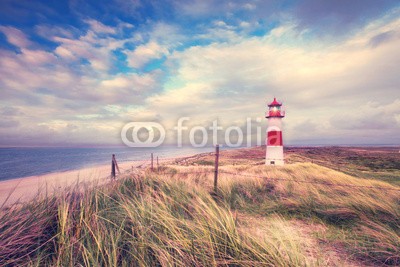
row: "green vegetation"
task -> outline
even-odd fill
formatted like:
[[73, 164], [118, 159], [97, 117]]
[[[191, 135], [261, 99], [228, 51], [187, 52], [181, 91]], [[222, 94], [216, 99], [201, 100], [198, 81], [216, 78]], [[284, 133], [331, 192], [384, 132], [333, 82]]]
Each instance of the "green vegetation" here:
[[195, 161], [192, 163], [199, 165], [208, 166], [212, 166], [214, 165], [214, 161], [208, 160], [197, 160], [199, 161]]
[[366, 147], [362, 148], [352, 147], [323, 147], [319, 148], [291, 148], [287, 150], [294, 160], [294, 162], [302, 161], [303, 162], [313, 162], [323, 166], [344, 172], [355, 177], [381, 180], [400, 186], [400, 155], [398, 147]]
[[[0, 226], [0, 265], [21, 266], [248, 266], [348, 266], [360, 264], [378, 265], [400, 265], [400, 200], [399, 187], [382, 181], [356, 178], [344, 173], [311, 163], [295, 163], [280, 167], [270, 167], [251, 163], [231, 165], [222, 157], [224, 164], [220, 169], [218, 192], [213, 192], [213, 166], [174, 165], [164, 166], [157, 172], [144, 171], [140, 174], [131, 174], [115, 182], [100, 186], [71, 188], [58, 196], [38, 197], [30, 203], [15, 205], [1, 211]], [[198, 164], [202, 159], [196, 158], [192, 163]], [[382, 187], [394, 190], [384, 190], [370, 187]], [[205, 157], [204, 162], [213, 161]]]

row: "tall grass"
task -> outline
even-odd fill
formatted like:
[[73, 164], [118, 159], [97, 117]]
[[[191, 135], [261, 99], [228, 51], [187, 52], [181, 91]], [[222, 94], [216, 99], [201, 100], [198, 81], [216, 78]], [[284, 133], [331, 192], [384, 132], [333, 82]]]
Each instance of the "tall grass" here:
[[[305, 242], [297, 231], [288, 230], [291, 218], [314, 220], [329, 226], [330, 232], [322, 238], [330, 238], [344, 246], [354, 260], [368, 261], [373, 263], [391, 265], [400, 264], [400, 198], [397, 192], [366, 188], [325, 186], [321, 184], [297, 183], [296, 180], [368, 186], [395, 187], [382, 182], [355, 178], [329, 169], [306, 163], [277, 167], [238, 165], [221, 167], [218, 192], [213, 192], [212, 166], [198, 166], [194, 167], [172, 166], [162, 168], [159, 173], [146, 172], [139, 176], [131, 176], [106, 185], [87, 188], [72, 188], [59, 195], [38, 199], [20, 207], [13, 207], [3, 210], [0, 219], [0, 265], [29, 266], [264, 266], [303, 266], [324, 265], [323, 258], [311, 259], [305, 248]], [[250, 225], [234, 214], [236, 210], [244, 214], [271, 218], [267, 222]], [[286, 181], [258, 177], [286, 178]], [[342, 233], [333, 238], [335, 231]], [[224, 173], [224, 171], [238, 174], [234, 175]]]
[[[399, 191], [369, 188], [365, 186], [395, 189], [399, 188], [381, 181], [358, 179], [333, 170], [308, 163], [290, 165], [280, 168], [270, 168], [262, 166], [254, 166], [249, 168], [244, 166], [226, 167], [227, 171], [245, 173], [249, 175], [238, 175], [236, 179], [229, 177], [220, 180], [224, 198], [232, 209], [241, 209], [254, 214], [262, 214], [266, 216], [278, 213], [290, 218], [292, 217], [304, 219], [316, 218], [326, 224], [334, 227], [338, 230], [346, 230], [350, 233], [337, 240], [357, 259], [377, 264], [400, 265], [400, 198]], [[252, 177], [252, 175], [261, 177], [284, 178], [288, 181], [277, 181]], [[312, 183], [299, 183], [295, 180], [311, 182]], [[329, 182], [332, 186], [317, 183]], [[340, 186], [346, 184], [350, 186]]]
[[239, 228], [229, 209], [222, 203], [217, 203], [204, 188], [177, 181], [170, 181], [147, 173], [144, 177], [130, 177], [112, 185], [96, 188], [82, 192], [78, 190], [66, 191], [63, 195], [40, 201], [36, 201], [19, 209], [12, 209], [4, 212], [0, 221], [0, 264], [5, 265], [105, 266], [214, 266], [218, 265], [241, 266], [297, 266], [305, 262], [305, 256], [301, 253], [300, 246], [281, 241], [287, 239], [256, 237]]
[[[282, 167], [254, 166], [245, 165], [223, 166], [220, 171], [219, 186], [220, 199], [232, 210], [240, 210], [255, 215], [271, 216], [278, 213], [288, 218], [299, 218], [303, 220], [317, 220], [329, 226], [334, 232], [327, 234], [331, 236], [336, 232], [341, 231], [347, 234], [336, 236], [334, 242], [345, 248], [345, 252], [352, 256], [354, 260], [381, 265], [400, 265], [400, 202], [399, 187], [380, 181], [356, 178], [334, 170], [309, 163], [297, 163]], [[197, 174], [185, 177], [184, 181], [189, 184], [196, 184], [212, 189], [212, 175]], [[182, 172], [191, 171], [194, 168], [174, 167]], [[196, 167], [195, 170], [212, 171], [211, 167]], [[178, 175], [174, 178], [182, 180], [182, 176]], [[236, 175], [227, 174], [223, 172], [236, 173]], [[270, 179], [266, 177], [283, 179], [279, 180]], [[383, 190], [379, 188], [386, 188], [390, 190]]]

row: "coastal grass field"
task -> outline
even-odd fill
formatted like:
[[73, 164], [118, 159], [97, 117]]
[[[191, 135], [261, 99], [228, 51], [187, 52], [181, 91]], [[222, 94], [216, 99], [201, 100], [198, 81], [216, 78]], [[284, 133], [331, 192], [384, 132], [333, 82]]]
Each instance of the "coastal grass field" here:
[[355, 266], [399, 266], [400, 261], [400, 155], [396, 148], [355, 148], [333, 147], [311, 148], [286, 148], [286, 166], [264, 166], [265, 147], [221, 151], [217, 192], [213, 189], [214, 167], [214, 155], [210, 153], [179, 159], [162, 165], [158, 170], [152, 171], [148, 168], [122, 175], [115, 181], [97, 185], [78, 184], [55, 194], [40, 193], [31, 201], [3, 207], [0, 212], [0, 266]]

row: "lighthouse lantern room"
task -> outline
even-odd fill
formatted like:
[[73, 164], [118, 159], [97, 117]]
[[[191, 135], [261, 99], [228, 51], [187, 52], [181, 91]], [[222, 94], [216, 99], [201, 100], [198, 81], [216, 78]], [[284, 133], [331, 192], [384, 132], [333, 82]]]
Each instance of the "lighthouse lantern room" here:
[[282, 118], [285, 117], [285, 113], [282, 109], [282, 103], [278, 102], [275, 97], [274, 99], [268, 106], [268, 110], [266, 114], [266, 118], [268, 119], [268, 123], [266, 143], [266, 165], [284, 165], [283, 143], [282, 136]]

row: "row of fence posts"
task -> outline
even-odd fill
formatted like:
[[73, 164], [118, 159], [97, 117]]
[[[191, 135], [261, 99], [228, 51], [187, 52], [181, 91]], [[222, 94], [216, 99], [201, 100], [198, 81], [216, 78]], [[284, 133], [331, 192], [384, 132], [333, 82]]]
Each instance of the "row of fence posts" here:
[[[154, 157], [152, 152], [151, 155], [151, 171], [154, 171], [154, 163], [153, 165]], [[157, 171], [159, 171], [159, 158], [157, 155], [156, 160]]]
[[[217, 144], [215, 148], [215, 155], [214, 174], [214, 189], [215, 193], [217, 190], [218, 182], [218, 178], [219, 158], [219, 145]], [[120, 170], [114, 154], [112, 154], [111, 171], [111, 178], [114, 179], [115, 179], [116, 175], [116, 169], [118, 172], [118, 174], [120, 174]], [[154, 171], [154, 166], [153, 162], [154, 160], [154, 156], [152, 152], [151, 154], [151, 171]], [[157, 171], [159, 171], [159, 159], [157, 155], [156, 159]], [[133, 171], [133, 167], [132, 165], [132, 169]]]
[[[219, 146], [218, 143], [215, 147], [215, 155], [214, 174], [214, 181], [213, 185], [215, 194], [217, 191], [218, 187], [219, 159]], [[120, 170], [114, 154], [112, 154], [111, 171], [111, 178], [115, 180], [116, 174], [117, 170], [119, 175], [120, 174]], [[154, 157], [152, 152], [151, 155], [151, 171], [154, 171], [154, 163], [153, 165]], [[157, 171], [159, 171], [159, 160], [158, 156], [156, 157]], [[311, 159], [311, 163], [314, 163], [314, 160]], [[337, 170], [340, 171], [340, 165]], [[131, 167], [132, 171], [133, 171], [133, 166]]]
[[[117, 162], [115, 156], [115, 154], [112, 154], [111, 171], [111, 178], [115, 179], [116, 175], [116, 171], [118, 171], [118, 174], [120, 174], [120, 170]], [[154, 158], [153, 153], [151, 153], [151, 171], [154, 171], [154, 162], [153, 164]], [[159, 171], [159, 158], [157, 155], [156, 160], [157, 171], [158, 169]], [[131, 169], [133, 172], [133, 165]]]

